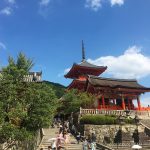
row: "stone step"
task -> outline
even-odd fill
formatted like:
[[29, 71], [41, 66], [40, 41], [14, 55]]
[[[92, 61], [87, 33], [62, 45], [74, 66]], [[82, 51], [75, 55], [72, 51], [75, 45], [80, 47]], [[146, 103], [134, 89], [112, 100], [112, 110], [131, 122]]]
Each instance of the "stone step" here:
[[[69, 145], [65, 146], [61, 145], [63, 146], [65, 150], [82, 150], [82, 144], [81, 146], [73, 145], [75, 146]], [[50, 145], [43, 145], [41, 148], [45, 149], [43, 150], [48, 149], [48, 146]]]
[[[48, 146], [50, 146], [52, 142], [48, 141], [48, 139], [54, 138], [58, 136], [58, 132], [59, 128], [45, 128], [44, 130], [43, 128], [44, 134], [44, 136], [41, 144], [37, 150], [41, 150], [39, 149], [42, 148], [45, 150], [48, 150]], [[82, 143], [78, 144], [77, 143], [77, 142], [74, 136], [71, 135], [70, 138], [70, 143], [67, 144], [63, 144], [62, 142], [62, 146], [63, 146], [65, 150], [82, 150]]]

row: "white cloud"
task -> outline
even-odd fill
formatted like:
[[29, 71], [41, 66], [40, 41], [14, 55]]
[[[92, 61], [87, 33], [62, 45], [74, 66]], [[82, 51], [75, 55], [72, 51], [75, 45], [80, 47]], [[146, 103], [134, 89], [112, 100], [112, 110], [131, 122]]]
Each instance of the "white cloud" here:
[[120, 6], [124, 4], [124, 0], [110, 0], [111, 4], [111, 6], [117, 5], [121, 5]]
[[52, 0], [40, 0], [39, 5], [38, 13], [45, 18], [47, 18], [47, 17], [49, 13], [50, 8], [49, 5]]
[[68, 73], [69, 72], [71, 68], [68, 68], [64, 70], [64, 74]]
[[67, 73], [68, 73], [71, 68], [68, 68], [66, 69], [62, 72], [57, 75], [58, 77], [62, 77], [63, 76]]
[[86, 8], [90, 8], [95, 11], [98, 11], [101, 7], [101, 1], [103, 0], [86, 0], [85, 6]]
[[8, 16], [12, 14], [13, 11], [11, 7], [5, 7], [4, 9], [0, 10], [0, 14], [3, 14]]
[[147, 94], [142, 95], [140, 99], [141, 99], [141, 102], [142, 106], [146, 106], [150, 105], [150, 94], [146, 93]]
[[119, 6], [123, 5], [125, 0], [86, 0], [85, 3], [85, 7], [88, 8], [93, 9], [91, 10], [97, 11], [101, 8], [103, 3], [106, 2], [108, 2], [112, 5], [110, 6], [119, 5]]
[[4, 43], [0, 42], [0, 49], [6, 49], [6, 47]]
[[117, 57], [113, 56], [108, 56], [100, 57], [94, 60], [90, 59], [88, 59], [89, 62], [97, 65], [102, 66], [100, 65], [106, 66], [108, 67], [106, 71], [107, 74], [113, 77], [118, 78], [131, 79], [135, 78], [138, 79], [149, 76], [150, 74], [150, 57], [146, 56], [144, 56], [141, 52], [141, 47], [133, 46], [131, 47], [130, 47], [126, 50], [125, 50], [124, 54], [121, 55]]
[[40, 0], [40, 4], [39, 2], [40, 6], [48, 6], [50, 2], [50, 0]]
[[0, 14], [7, 15], [5, 16], [10, 16], [15, 8], [17, 8], [16, 0], [3, 0], [6, 2], [5, 7], [2, 7], [4, 8], [0, 10]]
[[6, 0], [7, 2], [11, 4], [15, 4], [17, 2], [14, 0]]

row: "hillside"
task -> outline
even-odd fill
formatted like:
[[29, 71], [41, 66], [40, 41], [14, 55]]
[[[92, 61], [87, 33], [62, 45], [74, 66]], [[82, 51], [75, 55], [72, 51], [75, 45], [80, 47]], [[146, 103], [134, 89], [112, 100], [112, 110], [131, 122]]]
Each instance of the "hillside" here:
[[66, 87], [58, 83], [56, 83], [48, 81], [42, 81], [45, 83], [51, 87], [52, 87], [52, 88], [55, 92], [57, 97], [60, 98], [64, 95]]

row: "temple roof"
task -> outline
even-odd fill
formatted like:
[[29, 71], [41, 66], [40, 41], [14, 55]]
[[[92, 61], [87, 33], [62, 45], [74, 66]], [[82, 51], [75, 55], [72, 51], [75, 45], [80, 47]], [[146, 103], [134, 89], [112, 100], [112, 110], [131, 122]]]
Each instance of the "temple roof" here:
[[96, 87], [103, 87], [118, 88], [127, 88], [134, 89], [149, 90], [150, 92], [150, 88], [145, 87], [141, 85], [137, 82], [137, 80], [124, 79], [120, 79], [106, 78], [99, 77], [93, 76], [89, 76], [88, 80], [90, 84], [91, 84]]
[[96, 68], [103, 68], [105, 66], [98, 66], [90, 63], [85, 60], [82, 60], [84, 61], [80, 61], [82, 62], [78, 64], [75, 63], [75, 65], [87, 67]]
[[86, 80], [80, 80], [77, 79], [73, 80], [71, 84], [66, 88], [70, 89], [76, 89], [83, 90], [85, 88]]
[[105, 66], [97, 66], [88, 62], [85, 60], [82, 61], [82, 62], [78, 64], [76, 63], [75, 62], [69, 72], [64, 76], [67, 78], [78, 78], [79, 75], [93, 75], [98, 76], [106, 70], [108, 68]]

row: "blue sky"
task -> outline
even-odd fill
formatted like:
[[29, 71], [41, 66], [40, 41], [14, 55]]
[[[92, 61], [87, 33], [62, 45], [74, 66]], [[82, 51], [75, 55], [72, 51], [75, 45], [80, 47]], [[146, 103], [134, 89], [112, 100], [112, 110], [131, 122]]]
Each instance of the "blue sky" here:
[[[33, 58], [35, 65], [33, 69], [35, 71], [43, 70], [43, 79], [67, 85], [72, 81], [64, 78], [63, 75], [66, 69], [70, 68], [74, 62], [81, 62], [81, 40], [84, 40], [86, 52], [86, 57], [89, 61], [98, 65], [108, 65], [108, 71], [103, 76], [109, 77], [126, 78], [137, 78], [139, 82], [145, 86], [150, 87], [150, 29], [150, 1], [148, 0], [0, 0], [0, 67], [7, 65], [7, 56], [10, 55], [16, 57], [19, 51], [24, 52], [28, 57]], [[147, 100], [146, 105], [150, 99], [149, 93], [142, 98]]]

